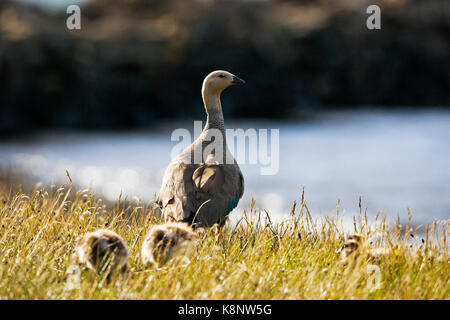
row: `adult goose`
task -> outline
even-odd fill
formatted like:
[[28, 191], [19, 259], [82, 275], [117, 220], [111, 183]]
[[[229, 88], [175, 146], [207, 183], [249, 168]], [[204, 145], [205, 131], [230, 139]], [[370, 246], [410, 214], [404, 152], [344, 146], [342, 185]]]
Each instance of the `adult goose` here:
[[173, 159], [166, 170], [157, 202], [161, 208], [162, 214], [166, 221], [185, 222], [196, 227], [206, 227], [216, 225], [223, 226], [229, 213], [236, 207], [244, 192], [244, 180], [238, 164], [232, 156], [227, 147], [224, 124], [224, 120], [220, 98], [222, 91], [232, 85], [246, 83], [241, 79], [226, 71], [219, 70], [211, 73], [204, 79], [202, 89], [202, 96], [207, 116], [206, 124], [200, 136], [188, 147]]

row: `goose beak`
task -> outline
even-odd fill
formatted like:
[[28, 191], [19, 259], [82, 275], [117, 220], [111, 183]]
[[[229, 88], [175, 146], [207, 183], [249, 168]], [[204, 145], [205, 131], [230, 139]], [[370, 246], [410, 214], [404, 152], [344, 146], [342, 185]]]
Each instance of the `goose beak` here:
[[235, 84], [245, 84], [246, 82], [242, 79], [241, 79], [238, 77], [234, 75], [232, 77], [232, 83]]

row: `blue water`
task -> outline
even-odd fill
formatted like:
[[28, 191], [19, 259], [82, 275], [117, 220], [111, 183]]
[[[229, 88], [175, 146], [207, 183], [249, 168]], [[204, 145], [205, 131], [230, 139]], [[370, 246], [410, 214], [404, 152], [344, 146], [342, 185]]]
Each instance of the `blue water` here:
[[17, 1], [40, 6], [44, 8], [55, 9], [66, 9], [68, 6], [73, 5], [80, 5], [84, 3], [90, 1], [88, 0], [15, 0]]
[[[256, 201], [257, 208], [268, 210], [275, 219], [287, 216], [294, 201], [299, 201], [303, 185], [309, 209], [314, 216], [333, 215], [339, 198], [341, 211], [351, 221], [352, 216], [359, 212], [358, 197], [362, 197], [364, 207], [368, 207], [368, 216], [372, 217], [379, 213], [385, 214], [389, 220], [394, 221], [398, 214], [404, 222], [410, 208], [415, 225], [450, 219], [450, 112], [437, 111], [395, 112], [378, 111], [361, 113], [330, 113], [313, 122], [225, 122], [228, 128], [257, 128], [280, 129], [279, 171], [276, 175], [266, 176], [260, 174], [261, 165], [241, 164], [245, 180], [244, 198], [230, 215], [232, 219], [239, 219], [244, 209], [249, 209], [252, 196]], [[137, 197], [150, 201], [159, 190], [163, 172], [170, 160], [170, 152], [176, 143], [169, 140], [172, 130], [181, 126], [193, 131], [193, 122], [169, 124], [148, 131], [125, 133], [74, 133], [50, 132], [37, 135], [31, 138], [0, 143], [0, 170], [26, 175], [30, 181], [58, 185], [67, 182], [66, 169], [74, 181], [81, 189], [91, 185], [99, 196], [112, 200], [116, 199], [121, 192], [130, 198]]]

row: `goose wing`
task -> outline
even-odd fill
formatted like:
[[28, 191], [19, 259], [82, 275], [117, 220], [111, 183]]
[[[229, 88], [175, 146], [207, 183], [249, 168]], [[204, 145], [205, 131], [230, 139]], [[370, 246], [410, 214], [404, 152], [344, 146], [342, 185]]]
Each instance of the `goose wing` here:
[[243, 194], [244, 188], [244, 182], [242, 174], [237, 164], [206, 164], [204, 163], [195, 165], [180, 163], [176, 163], [168, 167], [161, 192], [158, 200], [163, 210], [164, 216], [172, 220], [193, 223], [199, 226], [210, 226], [216, 223], [223, 224], [227, 215], [236, 207]]

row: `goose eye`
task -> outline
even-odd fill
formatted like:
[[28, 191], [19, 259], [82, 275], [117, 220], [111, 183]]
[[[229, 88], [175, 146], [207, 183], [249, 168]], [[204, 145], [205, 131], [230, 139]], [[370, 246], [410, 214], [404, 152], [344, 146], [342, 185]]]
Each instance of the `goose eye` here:
[[220, 74], [219, 76], [220, 78], [224, 78], [226, 76], [224, 74]]

